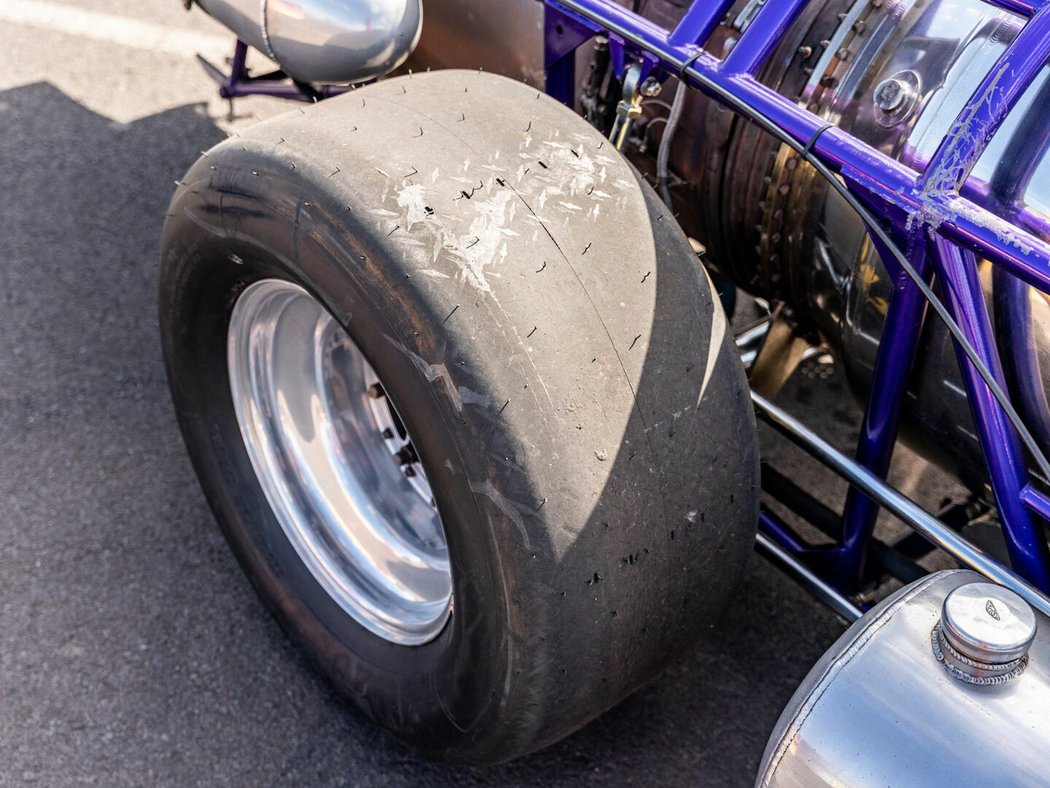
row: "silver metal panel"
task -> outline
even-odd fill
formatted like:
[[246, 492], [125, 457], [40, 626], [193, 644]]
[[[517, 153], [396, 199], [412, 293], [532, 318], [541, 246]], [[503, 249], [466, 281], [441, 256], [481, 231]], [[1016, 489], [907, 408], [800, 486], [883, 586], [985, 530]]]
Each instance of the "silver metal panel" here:
[[264, 37], [263, 9], [265, 4], [259, 0], [193, 0], [199, 7], [234, 33], [238, 38], [254, 48], [268, 54], [268, 49]]
[[421, 0], [196, 0], [201, 8], [229, 28], [242, 40], [274, 59], [287, 74], [300, 81], [313, 83], [361, 81], [384, 75], [405, 61], [418, 41], [422, 24]]
[[756, 784], [760, 786], [885, 786], [889, 785], [1018, 786], [1047, 785], [1050, 772], [1050, 620], [1039, 615], [1039, 631], [1030, 650], [1027, 670], [1001, 685], [979, 686], [956, 680], [934, 656], [930, 635], [940, 618], [943, 600], [954, 588], [984, 579], [970, 571], [947, 571], [930, 576], [900, 590], [851, 626], [810, 672], [786, 708], [767, 747]]
[[271, 50], [283, 68], [298, 79], [309, 82], [355, 82], [383, 75], [404, 62], [418, 41], [422, 22], [421, 0], [266, 0], [267, 32]]

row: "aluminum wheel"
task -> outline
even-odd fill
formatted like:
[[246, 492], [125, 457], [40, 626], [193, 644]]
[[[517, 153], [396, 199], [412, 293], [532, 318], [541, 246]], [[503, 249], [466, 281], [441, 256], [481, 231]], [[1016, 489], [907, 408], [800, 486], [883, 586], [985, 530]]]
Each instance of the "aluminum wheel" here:
[[232, 395], [241, 433], [255, 472], [282, 529], [318, 583], [351, 616], [370, 631], [396, 644], [419, 645], [433, 639], [443, 628], [451, 610], [452, 582], [444, 531], [428, 483], [404, 424], [377, 376], [355, 344], [326, 310], [300, 286], [281, 280], [267, 279], [248, 286], [235, 303], [228, 331], [228, 365]]

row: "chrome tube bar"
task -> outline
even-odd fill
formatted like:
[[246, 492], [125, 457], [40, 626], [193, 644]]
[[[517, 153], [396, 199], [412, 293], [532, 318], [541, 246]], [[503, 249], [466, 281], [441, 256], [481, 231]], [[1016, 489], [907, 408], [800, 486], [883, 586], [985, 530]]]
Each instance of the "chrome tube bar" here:
[[756, 537], [756, 551], [768, 560], [775, 563], [819, 601], [828, 606], [851, 624], [862, 616], [863, 612], [849, 600], [767, 536], [759, 531]]
[[786, 437], [893, 514], [937, 547], [948, 553], [962, 564], [986, 576], [989, 580], [1012, 590], [1026, 600], [1031, 606], [1045, 615], [1050, 615], [1050, 599], [1017, 575], [964, 539], [924, 509], [834, 447], [791, 415], [758, 394], [750, 392], [757, 415]]

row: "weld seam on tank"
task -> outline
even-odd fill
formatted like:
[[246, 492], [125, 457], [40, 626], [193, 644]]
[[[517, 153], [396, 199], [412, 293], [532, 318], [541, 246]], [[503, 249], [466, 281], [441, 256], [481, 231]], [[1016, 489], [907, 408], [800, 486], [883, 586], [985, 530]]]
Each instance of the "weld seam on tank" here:
[[[1006, 683], [1024, 672], [1029, 660], [1027, 655], [1002, 665], [993, 665], [972, 660], [954, 649], [943, 634], [941, 623], [937, 622], [931, 633], [931, 645], [935, 657], [952, 677], [966, 683], [978, 686], [991, 686]], [[995, 675], [983, 676], [973, 675], [962, 670], [951, 663], [953, 659], [976, 670], [995, 670], [1006, 671]]]
[[[795, 739], [822, 695], [842, 670], [846, 668], [871, 640], [893, 617], [902, 607], [932, 584], [952, 574], [956, 574], [966, 570], [955, 570], [931, 575], [910, 587], [905, 587], [908, 591], [895, 600], [891, 595], [883, 604], [889, 604], [882, 615], [873, 615], [869, 623], [859, 632], [842, 654], [829, 665], [804, 702], [778, 743], [774, 755], [770, 760], [760, 785], [765, 786], [769, 785], [789, 747], [791, 741]], [[789, 702], [787, 709], [794, 705]]]
[[280, 68], [284, 68], [273, 49], [270, 39], [268, 21], [268, 4], [269, 0], [260, 0], [260, 11], [261, 17], [260, 21], [262, 40], [265, 46], [266, 50], [265, 54], [273, 60]]

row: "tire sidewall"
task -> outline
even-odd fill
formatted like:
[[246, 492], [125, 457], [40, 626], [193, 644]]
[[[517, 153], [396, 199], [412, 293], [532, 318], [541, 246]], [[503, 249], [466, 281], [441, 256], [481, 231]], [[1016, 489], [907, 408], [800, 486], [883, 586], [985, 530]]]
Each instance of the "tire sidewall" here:
[[[222, 230], [209, 232], [193, 221], [170, 221], [165, 231], [161, 301], [162, 326], [169, 380], [192, 459], [220, 524], [250, 579], [293, 639], [300, 641], [339, 691], [372, 718], [429, 751], [440, 753], [451, 748], [463, 755], [463, 733], [479, 725], [496, 701], [508, 666], [506, 592], [497, 563], [501, 550], [464, 477], [454, 429], [460, 417], [430, 391], [430, 385], [407, 353], [391, 352], [394, 341], [408, 348], [416, 347], [417, 331], [376, 308], [400, 282], [357, 274], [347, 262], [326, 254], [322, 236], [339, 229], [306, 223], [280, 209], [296, 202], [295, 183], [272, 172], [273, 177], [257, 177], [261, 193], [223, 193]], [[404, 418], [432, 486], [445, 530], [453, 579], [453, 614], [439, 636], [422, 646], [406, 647], [384, 640], [358, 624], [320, 586], [286, 537], [259, 484], [241, 436], [230, 391], [226, 339], [230, 315], [239, 295], [253, 282], [273, 277], [300, 285], [327, 308], [366, 356]], [[178, 216], [207, 213], [199, 195], [187, 189]], [[234, 182], [242, 174], [233, 169], [224, 173]], [[212, 192], [223, 192], [223, 186], [211, 183]]]

